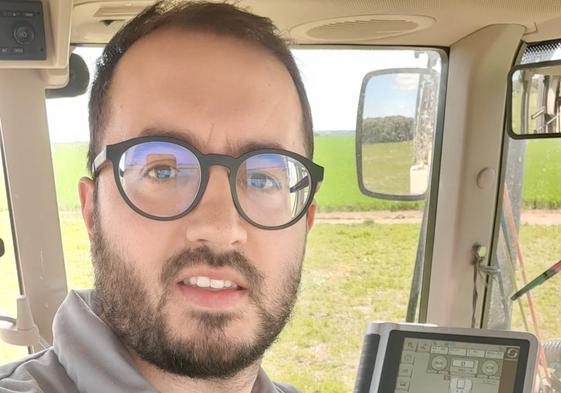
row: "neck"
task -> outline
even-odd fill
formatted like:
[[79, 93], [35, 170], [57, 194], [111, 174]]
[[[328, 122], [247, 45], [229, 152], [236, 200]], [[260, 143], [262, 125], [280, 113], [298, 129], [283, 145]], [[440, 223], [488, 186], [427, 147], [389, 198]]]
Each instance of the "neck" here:
[[256, 381], [260, 366], [260, 360], [228, 379], [195, 379], [177, 375], [164, 371], [141, 358], [134, 351], [129, 349], [129, 353], [136, 367], [143, 376], [155, 389], [158, 393], [185, 393], [189, 392], [206, 393], [229, 393], [233, 392], [246, 393], [251, 393], [253, 387]]

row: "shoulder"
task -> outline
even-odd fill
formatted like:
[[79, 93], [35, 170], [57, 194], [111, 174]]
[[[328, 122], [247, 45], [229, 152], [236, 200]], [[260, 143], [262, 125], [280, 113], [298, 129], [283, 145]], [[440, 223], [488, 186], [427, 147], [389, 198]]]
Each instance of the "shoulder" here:
[[279, 382], [271, 381], [263, 369], [261, 368], [259, 371], [256, 383], [252, 392], [270, 393], [300, 393], [294, 386], [287, 384]]
[[52, 349], [48, 349], [41, 352], [26, 357], [19, 361], [0, 366], [0, 393], [15, 393], [19, 392], [34, 393], [52, 392], [63, 393], [78, 393], [77, 389], [66, 373], [65, 369], [60, 363], [55, 353]]
[[274, 385], [276, 389], [279, 393], [299, 393], [299, 392], [294, 386], [287, 384], [277, 382], [273, 382]]

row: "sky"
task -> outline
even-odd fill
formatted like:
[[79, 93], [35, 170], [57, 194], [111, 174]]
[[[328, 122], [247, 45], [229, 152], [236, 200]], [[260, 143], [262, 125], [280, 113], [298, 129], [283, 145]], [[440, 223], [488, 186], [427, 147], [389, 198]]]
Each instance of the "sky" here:
[[[400, 115], [410, 117], [414, 117], [416, 109], [417, 93], [417, 89], [419, 78], [417, 74], [405, 73], [384, 75], [373, 75], [366, 85], [365, 99], [363, 117], [379, 117], [395, 115]], [[379, 92], [385, 92], [381, 95]]]
[[[425, 67], [428, 56], [422, 54], [416, 57], [413, 50], [374, 50], [366, 47], [365, 49], [294, 49], [293, 53], [302, 75], [311, 106], [315, 132], [338, 131], [350, 131], [355, 129], [360, 91], [364, 76], [368, 73], [379, 69], [402, 67]], [[87, 111], [88, 92], [84, 95], [76, 98], [54, 99], [47, 100], [47, 111], [51, 143], [87, 142], [89, 138]], [[374, 116], [384, 116], [401, 110], [405, 116], [412, 110], [411, 97], [416, 97], [415, 92], [411, 90], [411, 80], [404, 78], [394, 81], [399, 88], [391, 89], [391, 78], [378, 78], [368, 88], [370, 98], [366, 101], [368, 109], [365, 113]], [[101, 48], [79, 47], [74, 51], [82, 56], [90, 68], [90, 78], [93, 77], [96, 59], [101, 54]]]

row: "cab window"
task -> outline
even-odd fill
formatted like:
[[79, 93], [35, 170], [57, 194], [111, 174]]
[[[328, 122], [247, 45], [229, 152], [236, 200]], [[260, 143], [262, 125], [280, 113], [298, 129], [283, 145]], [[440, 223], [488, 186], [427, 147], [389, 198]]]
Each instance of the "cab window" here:
[[[444, 82], [445, 53], [439, 50], [411, 48], [312, 48], [295, 48], [293, 52], [307, 88], [314, 121], [315, 149], [314, 161], [325, 167], [325, 178], [317, 197], [319, 208], [315, 226], [309, 236], [299, 300], [292, 319], [278, 341], [266, 355], [264, 366], [274, 379], [290, 381], [304, 391], [347, 392], [352, 390], [363, 331], [370, 320], [404, 321], [417, 319], [422, 311], [422, 270], [425, 263], [430, 263], [430, 245], [429, 204], [437, 198], [432, 185], [437, 183], [438, 172], [433, 165], [440, 153], [432, 148], [441, 136], [438, 129], [442, 115], [438, 110]], [[65, 262], [69, 288], [92, 287], [94, 274], [90, 262], [88, 237], [81, 218], [77, 188], [78, 178], [87, 175], [86, 154], [89, 135], [87, 121], [87, 94], [79, 97], [50, 99], [47, 103], [49, 125]], [[422, 136], [415, 126], [428, 112], [418, 112], [419, 103], [427, 103], [419, 86], [428, 87], [426, 74], [430, 74], [434, 82], [430, 118], [424, 125], [427, 130]], [[83, 57], [94, 76], [95, 62], [103, 48], [79, 47], [73, 51]], [[361, 175], [357, 173], [356, 149], [362, 149]], [[361, 145], [357, 146], [357, 123], [362, 127]], [[362, 178], [362, 188], [379, 196], [365, 195], [360, 188], [358, 174]], [[395, 73], [376, 73], [385, 69], [400, 69]], [[415, 75], [411, 69], [423, 69], [423, 76]], [[403, 194], [417, 195], [415, 198], [402, 198]], [[5, 258], [3, 266], [15, 266]], [[18, 282], [12, 272], [11, 286]], [[348, 339], [340, 340], [341, 330]]]
[[[529, 331], [536, 335], [543, 345], [545, 358], [540, 359], [539, 377], [543, 388], [547, 384], [553, 385], [557, 392], [561, 384], [561, 357], [558, 349], [561, 344], [561, 325], [559, 321], [559, 277], [554, 277], [531, 290], [514, 301], [510, 300], [512, 295], [561, 259], [561, 184], [559, 180], [561, 145], [561, 139], [538, 139], [516, 140], [506, 136], [504, 148], [503, 171], [499, 210], [495, 224], [495, 244], [493, 248], [492, 262], [495, 272], [487, 278], [489, 285], [486, 309], [485, 324], [487, 328]], [[522, 52], [520, 63], [525, 64], [561, 59], [560, 42], [531, 45]], [[530, 101], [530, 110], [534, 115], [539, 112]], [[513, 116], [513, 125], [519, 116]]]

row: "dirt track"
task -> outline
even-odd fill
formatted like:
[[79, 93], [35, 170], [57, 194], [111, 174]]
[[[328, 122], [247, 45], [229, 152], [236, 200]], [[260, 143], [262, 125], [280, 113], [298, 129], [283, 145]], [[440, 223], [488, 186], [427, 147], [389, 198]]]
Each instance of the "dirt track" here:
[[[317, 223], [337, 224], [346, 224], [361, 223], [365, 221], [370, 220], [376, 223], [385, 224], [413, 224], [420, 223], [422, 216], [421, 211], [372, 211], [368, 212], [345, 212], [317, 213], [316, 220]], [[522, 223], [532, 225], [561, 225], [561, 210], [527, 210], [522, 211], [521, 218]]]

